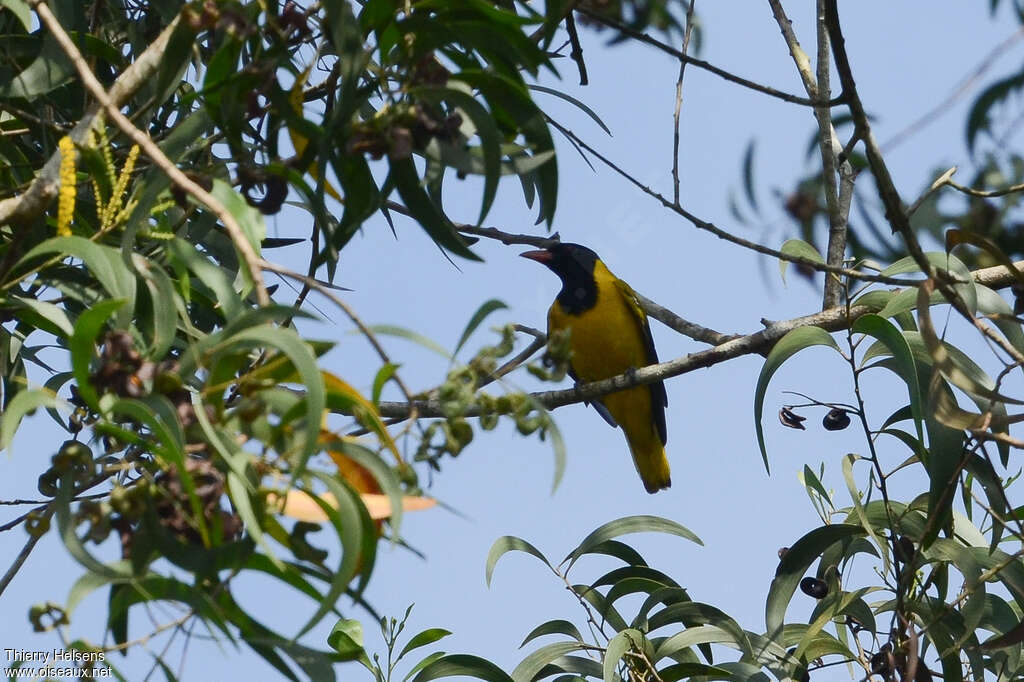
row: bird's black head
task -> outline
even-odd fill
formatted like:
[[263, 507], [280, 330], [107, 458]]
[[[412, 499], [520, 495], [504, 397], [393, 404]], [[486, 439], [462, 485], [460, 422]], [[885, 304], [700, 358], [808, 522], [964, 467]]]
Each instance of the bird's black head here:
[[577, 314], [589, 309], [597, 302], [597, 287], [594, 275], [594, 269], [598, 259], [597, 254], [588, 248], [574, 243], [559, 243], [545, 249], [525, 252], [520, 256], [542, 263], [556, 274], [562, 282], [562, 288], [556, 299], [569, 314]]

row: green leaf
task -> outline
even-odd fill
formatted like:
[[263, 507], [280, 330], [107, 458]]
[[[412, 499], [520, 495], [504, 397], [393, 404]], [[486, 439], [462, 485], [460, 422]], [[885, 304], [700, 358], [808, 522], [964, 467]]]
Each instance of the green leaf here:
[[417, 344], [440, 355], [446, 359], [452, 360], [452, 356], [443, 346], [429, 338], [417, 332], [402, 327], [391, 325], [372, 325], [367, 327], [373, 334], [399, 337]]
[[888, 571], [889, 561], [889, 545], [878, 536], [873, 525], [869, 520], [861, 500], [860, 492], [857, 487], [853, 474], [853, 466], [857, 456], [851, 453], [842, 458], [842, 472], [854, 509], [854, 513], [864, 529], [870, 536], [877, 547], [881, 548], [883, 555], [883, 564]]
[[[219, 358], [225, 354], [236, 353], [238, 345], [243, 345], [276, 348], [285, 354], [294, 366], [305, 389], [304, 400], [306, 407], [303, 426], [305, 436], [299, 460], [294, 469], [293, 478], [300, 477], [308, 459], [317, 449], [322, 417], [326, 406], [324, 382], [315, 357], [308, 343], [293, 330], [289, 328], [261, 325], [241, 330], [231, 335], [221, 351], [211, 361], [211, 366], [216, 368]], [[211, 380], [216, 383], [215, 372], [211, 372]]]
[[[49, 302], [15, 296], [10, 296], [9, 301], [18, 307], [34, 312], [35, 316], [31, 319], [34, 325], [58, 337], [70, 337], [74, 331], [71, 323], [63, 309]], [[19, 314], [19, 318], [24, 317]]]
[[337, 507], [331, 505], [313, 492], [305, 491], [327, 516], [341, 543], [342, 551], [338, 567], [332, 576], [330, 588], [317, 610], [300, 630], [297, 638], [309, 631], [329, 612], [357, 573], [361, 563], [363, 575], [367, 575], [372, 570], [376, 544], [376, 532], [365, 508], [354, 491], [333, 476], [317, 471], [308, 472], [324, 485], [334, 498]]
[[449, 220], [434, 203], [423, 188], [415, 166], [411, 158], [391, 159], [389, 163], [390, 170], [389, 177], [412, 216], [428, 234], [435, 243], [454, 254], [476, 261], [481, 260], [468, 247]]
[[[666, 657], [675, 655], [690, 647], [702, 644], [720, 644], [740, 651], [740, 645], [733, 634], [721, 628], [710, 625], [703, 625], [698, 627], [688, 628], [662, 641], [657, 647], [654, 660], [659, 661]], [[772, 654], [781, 659], [785, 657], [786, 653], [785, 649], [772, 642], [768, 641], [765, 649], [761, 654]]]
[[32, 101], [36, 100], [41, 96], [51, 92], [71, 81], [75, 74], [75, 70], [60, 45], [51, 35], [47, 34], [42, 38], [42, 47], [37, 56], [28, 66], [0, 86], [0, 99], [24, 99]]
[[554, 634], [559, 634], [571, 637], [579, 642], [584, 642], [583, 638], [579, 631], [574, 624], [569, 621], [561, 619], [556, 619], [545, 622], [534, 628], [524, 639], [519, 648], [521, 648], [534, 639], [544, 636]]
[[[503, 114], [513, 120], [535, 155], [554, 150], [554, 145], [544, 115], [537, 107], [522, 84], [494, 73], [472, 69], [465, 69], [452, 76], [451, 80], [463, 82], [479, 90], [488, 103], [496, 119]], [[535, 184], [540, 197], [541, 218], [550, 226], [553, 220], [557, 201], [558, 175], [556, 162], [553, 158], [536, 169]]]
[[821, 345], [830, 347], [839, 352], [839, 347], [829, 333], [821, 328], [808, 326], [794, 329], [785, 334], [774, 346], [767, 357], [759, 375], [754, 397], [754, 413], [756, 433], [766, 472], [770, 471], [764, 437], [762, 421], [763, 404], [767, 387], [773, 375], [784, 362], [799, 351], [812, 346]]
[[213, 262], [200, 254], [192, 244], [183, 239], [176, 239], [168, 244], [168, 251], [194, 274], [210, 289], [214, 296], [217, 305], [226, 320], [233, 320], [242, 314], [243, 306], [241, 298], [234, 288], [231, 281], [226, 275], [224, 270], [220, 268]]
[[745, 675], [735, 675], [724, 667], [691, 662], [679, 663], [664, 668], [658, 671], [659, 678], [664, 682], [676, 682], [686, 679], [703, 679], [712, 680], [716, 679], [743, 680], [757, 679], [756, 675], [751, 676]]
[[90, 364], [94, 354], [96, 337], [106, 324], [108, 319], [125, 304], [125, 300], [115, 299], [98, 303], [81, 314], [75, 324], [74, 332], [68, 343], [71, 356], [72, 368], [79, 394], [87, 404], [95, 410], [100, 411], [97, 394], [90, 381]]
[[[803, 258], [818, 263], [825, 263], [824, 259], [815, 247], [809, 243], [799, 239], [793, 238], [786, 241], [780, 248], [780, 253], [787, 256]], [[790, 263], [789, 261], [780, 258], [779, 262], [780, 276], [785, 283], [786, 272]]]
[[9, 449], [22, 420], [26, 415], [41, 407], [47, 407], [52, 408], [58, 405], [57, 396], [50, 390], [39, 388], [19, 391], [8, 403], [0, 418], [0, 451]]
[[928, 302], [930, 284], [924, 283], [919, 287], [918, 298], [918, 317], [921, 338], [933, 360], [935, 368], [954, 385], [973, 395], [980, 396], [996, 402], [1024, 405], [1024, 401], [1015, 399], [999, 393], [995, 390], [995, 384], [975, 365], [977, 372], [963, 362], [957, 362], [952, 356], [948, 346], [939, 340], [931, 320], [930, 307]]
[[483, 164], [484, 186], [480, 212], [477, 223], [481, 224], [487, 216], [496, 195], [501, 173], [501, 135], [490, 113], [469, 93], [455, 88], [446, 87], [442, 88], [417, 88], [412, 91], [412, 96], [439, 103], [444, 99], [459, 108], [469, 117], [480, 139], [480, 148]]
[[879, 311], [883, 309], [893, 296], [893, 292], [889, 290], [875, 289], [862, 294], [854, 299], [851, 304], [852, 307], [861, 306], [865, 306], [872, 310]]
[[980, 132], [990, 129], [990, 112], [994, 106], [1010, 97], [1014, 91], [1019, 90], [1024, 86], [1024, 70], [1005, 78], [998, 80], [981, 92], [975, 100], [967, 117], [965, 134], [968, 149], [973, 152], [977, 136]]
[[869, 314], [857, 319], [852, 328], [853, 332], [869, 335], [879, 340], [892, 354], [899, 375], [907, 385], [911, 411], [919, 440], [923, 441], [923, 413], [919, 379], [913, 354], [903, 333], [893, 324], [879, 315]]
[[471, 335], [484, 320], [489, 315], [493, 312], [500, 309], [508, 309], [507, 305], [501, 301], [496, 299], [490, 299], [484, 303], [474, 312], [451, 354], [453, 358], [460, 350]]
[[[403, 679], [403, 682], [406, 682], [422, 669], [445, 656], [447, 652], [440, 651], [429, 654], [425, 657], [410, 669], [410, 670]], [[379, 682], [380, 677], [376, 678]]]
[[328, 645], [338, 653], [343, 661], [349, 661], [366, 656], [363, 643], [363, 630], [360, 621], [353, 619], [340, 619], [334, 626], [327, 638]]
[[543, 669], [558, 658], [575, 651], [583, 650], [586, 646], [581, 642], [556, 642], [544, 646], [534, 651], [524, 658], [511, 673], [511, 677], [514, 682], [532, 682]]
[[494, 568], [500, 558], [507, 553], [511, 551], [518, 551], [527, 553], [539, 559], [547, 566], [551, 569], [551, 564], [541, 552], [528, 542], [520, 538], [513, 536], [504, 536], [497, 539], [489, 550], [486, 562], [486, 584], [490, 586], [492, 576]]
[[383, 386], [393, 377], [399, 366], [398, 364], [389, 362], [380, 368], [376, 374], [374, 379], [371, 396], [371, 401], [375, 406], [379, 406]]
[[643, 650], [646, 639], [641, 631], [634, 629], [626, 629], [618, 633], [609, 641], [605, 651], [603, 665], [603, 682], [619, 682], [618, 676], [616, 672], [619, 662], [628, 651], [638, 648]]
[[[947, 269], [962, 282], [952, 285], [972, 312], [976, 311], [976, 302], [975, 283], [970, 269], [959, 259], [952, 255], [941, 252], [927, 252], [923, 255], [933, 268]], [[921, 272], [920, 267], [914, 257], [908, 256], [899, 260], [882, 270], [881, 275], [888, 276]], [[910, 287], [897, 293], [894, 299], [901, 297], [907, 291], [916, 293], [916, 288]], [[884, 317], [890, 317], [896, 313], [886, 314], [883, 310], [880, 314]], [[940, 296], [936, 302], [941, 302], [946, 300]]]
[[92, 555], [86, 548], [76, 532], [76, 522], [70, 507], [72, 499], [76, 493], [73, 472], [66, 472], [60, 479], [58, 494], [54, 501], [59, 534], [69, 554], [85, 568], [100, 578], [115, 582], [122, 582], [131, 577], [130, 567], [124, 562], [105, 564]]
[[581, 101], [565, 93], [555, 89], [533, 84], [527, 84], [527, 88], [555, 96], [574, 105], [593, 120], [605, 133], [611, 136], [612, 132], [594, 110]]
[[759, 211], [756, 193], [754, 177], [754, 160], [756, 149], [756, 139], [752, 139], [748, 144], [743, 159], [743, 175], [744, 191], [751, 206], [754, 209], [755, 213]]
[[163, 269], [155, 266], [147, 259], [137, 254], [133, 254], [133, 261], [136, 269], [144, 279], [149, 295], [152, 312], [152, 335], [149, 356], [155, 359], [164, 358], [175, 339], [179, 312], [185, 320], [190, 316], [177, 295], [172, 282]]
[[27, 31], [32, 31], [31, 12], [28, 3], [24, 0], [0, 0], [0, 7], [5, 7], [11, 11]]
[[486, 682], [515, 682], [509, 676], [494, 664], [477, 656], [461, 654], [451, 654], [438, 659], [432, 662], [420, 671], [412, 682], [428, 682], [432, 680], [448, 677], [461, 676], [471, 677]]
[[722, 611], [710, 605], [691, 601], [672, 604], [651, 615], [648, 620], [649, 625], [647, 631], [650, 632], [670, 624], [681, 624], [689, 628], [698, 625], [712, 625], [730, 633], [737, 648], [746, 656], [752, 654], [752, 647], [744, 631], [734, 619]]
[[991, 289], [980, 284], [976, 286], [979, 312], [993, 316], [992, 320], [1006, 338], [1017, 350], [1024, 352], [1024, 333], [1021, 328], [1021, 324], [1015, 320], [1012, 308], [1003, 297]]
[[678, 536], [692, 541], [699, 545], [703, 545], [702, 540], [682, 525], [670, 520], [655, 516], [645, 515], [637, 515], [620, 518], [607, 523], [594, 530], [571, 552], [565, 558], [562, 563], [567, 563], [567, 571], [582, 556], [593, 551], [593, 549], [606, 541], [622, 535], [639, 532], [660, 532]]
[[844, 539], [866, 535], [865, 530], [859, 526], [847, 524], [830, 524], [810, 531], [793, 544], [783, 556], [771, 584], [766, 602], [766, 621], [768, 637], [781, 631], [787, 607], [800, 581], [813, 561], [832, 545]]
[[133, 304], [135, 300], [136, 283], [134, 273], [130, 272], [123, 261], [118, 250], [102, 246], [82, 237], [74, 236], [50, 238], [34, 247], [20, 259], [15, 267], [16, 271], [28, 266], [39, 256], [54, 253], [79, 258], [112, 298], [122, 298]]
[[79, 603], [87, 596], [97, 589], [113, 583], [117, 584], [130, 581], [131, 563], [126, 560], [120, 560], [109, 564], [110, 571], [98, 574], [91, 572], [86, 572], [72, 585], [64, 607], [66, 615], [70, 618]]
[[452, 634], [450, 631], [442, 628], [430, 628], [417, 633], [403, 648], [399, 654], [398, 659], [402, 658], [408, 653], [418, 648], [432, 644]]
[[[266, 235], [266, 227], [262, 213], [257, 209], [249, 205], [247, 201], [226, 182], [216, 177], [213, 181], [213, 187], [210, 193], [213, 197], [219, 200], [232, 215], [240, 225], [247, 240], [255, 253], [260, 254], [261, 244]], [[244, 262], [239, 251], [239, 263]]]

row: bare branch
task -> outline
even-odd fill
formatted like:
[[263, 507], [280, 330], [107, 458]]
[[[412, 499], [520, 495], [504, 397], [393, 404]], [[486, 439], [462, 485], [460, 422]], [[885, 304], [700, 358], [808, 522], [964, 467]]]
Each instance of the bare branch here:
[[950, 179], [944, 183], [957, 190], [972, 197], [985, 198], [993, 198], [1007, 195], [1013, 193], [1024, 191], [1024, 183], [1010, 186], [996, 190], [981, 190], [965, 186], [955, 182]]
[[727, 341], [738, 338], [738, 335], [727, 335], [689, 321], [683, 318], [672, 311], [637, 293], [638, 301], [648, 316], [661, 322], [672, 329], [687, 337], [712, 345], [719, 345]]
[[[763, 330], [742, 336], [733, 337], [709, 349], [685, 355], [670, 361], [641, 368], [633, 372], [603, 380], [579, 385], [569, 389], [531, 393], [531, 397], [546, 408], [550, 409], [595, 399], [607, 394], [637, 385], [659, 381], [716, 365], [741, 356], [753, 354], [765, 354], [788, 332], [800, 327], [815, 326], [831, 332], [848, 329], [853, 322], [868, 313], [877, 312], [878, 308], [858, 305], [848, 308], [841, 306], [810, 315], [771, 323]], [[1017, 281], [1004, 265], [976, 270], [972, 275], [975, 282], [995, 289], [1004, 288]], [[381, 417], [403, 419], [410, 417], [410, 402], [383, 402], [380, 406]], [[413, 402], [418, 417], [429, 418], [443, 417], [439, 400], [432, 399]], [[1024, 273], [1024, 260], [1013, 263], [1017, 271]], [[479, 409], [471, 408], [464, 416], [479, 416]]]
[[[844, 260], [849, 214], [853, 193], [856, 172], [846, 158], [846, 151], [840, 143], [831, 119], [831, 110], [827, 107], [815, 107], [814, 112], [819, 131], [819, 148], [822, 160], [822, 176], [829, 223], [829, 236], [825, 261], [832, 266], [841, 266]], [[820, 100], [830, 97], [830, 66], [828, 30], [825, 24], [822, 0], [818, 0], [816, 21], [818, 49], [816, 73], [812, 72], [809, 58], [802, 48], [779, 0], [768, 0], [809, 97]], [[823, 310], [839, 305], [842, 289], [841, 279], [833, 274], [826, 274], [823, 296]], [[836, 186], [836, 170], [840, 176], [838, 190]]]
[[842, 97], [827, 101], [823, 101], [801, 97], [780, 91], [776, 89], [735, 75], [702, 60], [688, 56], [679, 50], [660, 41], [642, 32], [633, 29], [602, 14], [580, 7], [577, 11], [600, 23], [617, 30], [622, 33], [639, 41], [652, 46], [680, 60], [691, 64], [696, 67], [710, 72], [726, 80], [787, 102], [807, 106], [835, 106], [843, 103]]
[[565, 16], [566, 29], [569, 36], [571, 48], [570, 56], [577, 65], [580, 79], [580, 85], [585, 86], [589, 84], [588, 76], [582, 48], [577, 30], [573, 13], [571, 11]]
[[783, 253], [775, 249], [741, 238], [697, 217], [678, 204], [671, 201], [663, 195], [653, 190], [583, 141], [571, 131], [552, 120], [548, 119], [551, 124], [578, 145], [646, 194], [658, 201], [665, 207], [683, 217], [699, 229], [712, 233], [717, 237], [748, 249], [786, 261], [803, 265], [815, 270], [832, 273], [860, 280], [900, 286], [914, 284], [916, 280], [911, 280], [878, 275], [822, 263], [802, 257]]
[[[673, 120], [674, 124], [673, 133], [673, 167], [672, 171], [673, 185], [673, 195], [675, 203], [680, 203], [679, 161], [680, 131], [680, 118], [682, 105], [683, 83], [685, 69], [687, 64], [687, 60], [681, 60], [676, 85], [676, 96]], [[693, 27], [693, 18], [696, 0], [689, 0], [686, 16], [686, 26], [681, 51], [683, 55], [687, 54]]]
[[[568, 389], [532, 393], [532, 398], [545, 407], [550, 409], [585, 401], [591, 401], [604, 395], [637, 385], [651, 383], [712, 366], [743, 355], [766, 352], [787, 332], [800, 326], [818, 326], [830, 331], [842, 330], [855, 319], [874, 310], [866, 306], [854, 306], [848, 316], [845, 308], [835, 308], [812, 315], [776, 323], [760, 331], [732, 339], [715, 347], [662, 363], [641, 368], [633, 372], [603, 380], [579, 385]], [[403, 402], [381, 402], [380, 411], [382, 417], [408, 417], [410, 404]], [[415, 402], [419, 417], [443, 417], [438, 399]], [[478, 416], [480, 411], [472, 407], [464, 416]]]

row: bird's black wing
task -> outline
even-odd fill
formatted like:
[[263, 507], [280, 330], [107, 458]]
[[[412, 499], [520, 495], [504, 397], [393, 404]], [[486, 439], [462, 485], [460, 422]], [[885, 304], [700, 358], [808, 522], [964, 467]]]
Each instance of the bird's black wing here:
[[[637, 295], [628, 284], [621, 280], [616, 280], [615, 285], [619, 288], [630, 308], [636, 316], [642, 330], [645, 348], [647, 365], [658, 364], [659, 361], [647, 316], [640, 304]], [[649, 384], [652, 401], [652, 417], [661, 441], [663, 445], [667, 443], [667, 429], [665, 411], [668, 405], [667, 394], [663, 381], [658, 381]]]

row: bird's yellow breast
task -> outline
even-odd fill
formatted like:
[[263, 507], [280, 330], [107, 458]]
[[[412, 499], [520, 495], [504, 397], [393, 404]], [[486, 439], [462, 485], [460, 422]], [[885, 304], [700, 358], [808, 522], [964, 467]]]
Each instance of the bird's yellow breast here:
[[577, 314], [568, 314], [557, 300], [550, 308], [548, 318], [549, 331], [570, 329], [571, 366], [580, 381], [590, 382], [621, 374], [632, 368], [644, 367], [647, 363], [644, 335], [640, 322], [616, 283], [616, 278], [599, 260], [594, 267], [594, 277], [597, 288], [597, 298], [594, 306]]

